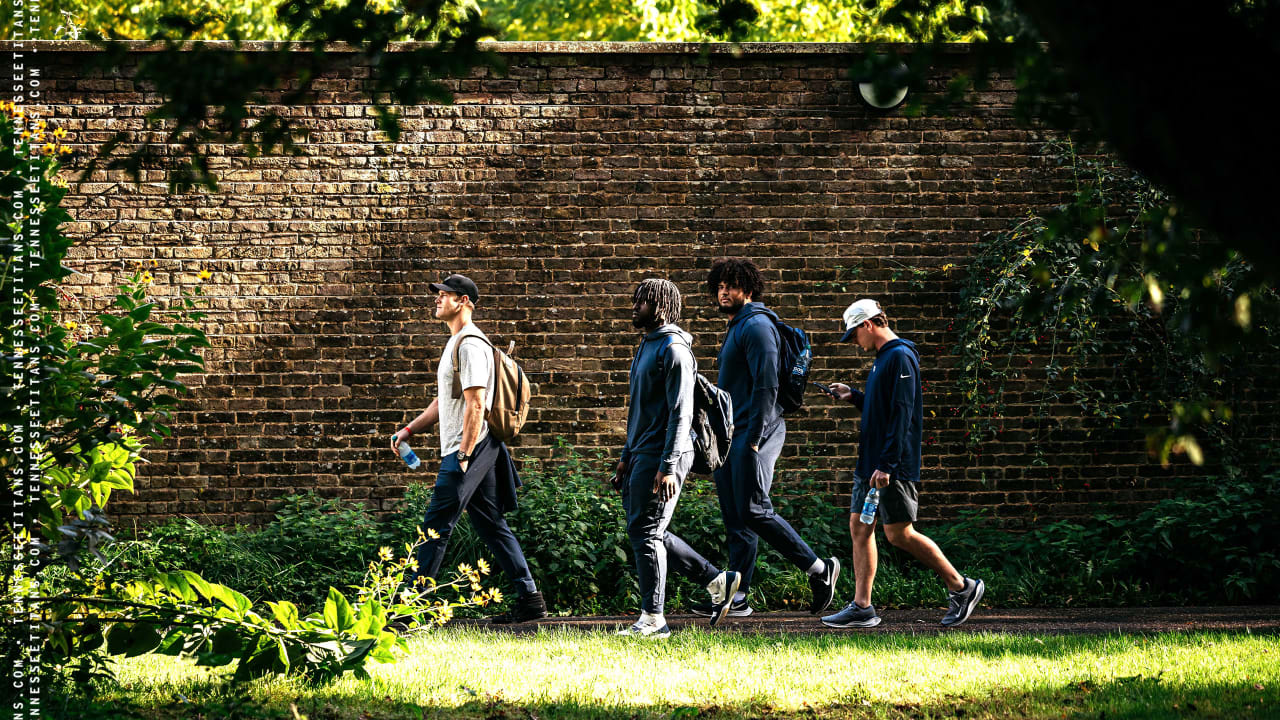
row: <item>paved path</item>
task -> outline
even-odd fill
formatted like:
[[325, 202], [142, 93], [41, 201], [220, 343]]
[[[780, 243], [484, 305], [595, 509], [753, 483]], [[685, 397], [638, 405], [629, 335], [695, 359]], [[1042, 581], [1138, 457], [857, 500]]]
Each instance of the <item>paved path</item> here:
[[[824, 627], [814, 616], [796, 612], [776, 612], [760, 613], [744, 618], [727, 618], [723, 625], [726, 630], [763, 633], [892, 633], [935, 634], [941, 632], [995, 632], [1037, 634], [1095, 634], [1115, 632], [1140, 633], [1188, 631], [1226, 631], [1280, 634], [1280, 610], [1279, 606], [1160, 608], [980, 609], [961, 627], [945, 631], [938, 623], [945, 610], [881, 610], [884, 621], [876, 629], [836, 630]], [[611, 630], [633, 622], [635, 617], [616, 617], [550, 618], [533, 623], [510, 626], [492, 625], [486, 620], [454, 620], [459, 625], [491, 627], [498, 631], [521, 633], [532, 632], [537, 626]], [[677, 613], [666, 617], [673, 630], [696, 624], [705, 626], [707, 619]]]

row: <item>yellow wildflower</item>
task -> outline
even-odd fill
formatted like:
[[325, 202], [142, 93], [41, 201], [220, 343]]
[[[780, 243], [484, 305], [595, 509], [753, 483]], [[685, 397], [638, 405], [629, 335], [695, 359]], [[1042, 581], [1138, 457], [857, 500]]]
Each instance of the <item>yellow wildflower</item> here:
[[435, 529], [429, 528], [427, 530], [427, 536], [432, 539], [439, 539], [440, 535]]
[[211, 276], [211, 272], [207, 270], [201, 270], [198, 277], [202, 280], [208, 280]]
[[74, 321], [67, 320], [63, 325], [66, 329], [74, 331], [78, 326]]
[[59, 146], [59, 154], [70, 154], [73, 150], [69, 147], [65, 146]]
[[490, 573], [490, 567], [485, 559], [479, 558], [476, 563], [478, 569], [480, 573], [486, 575]]
[[59, 139], [65, 137], [67, 134], [65, 128], [59, 127], [54, 130], [53, 133], [54, 137]]
[[393, 554], [391, 548], [384, 546], [379, 548], [378, 555], [380, 559], [385, 560], [390, 560]]
[[503, 596], [500, 590], [496, 588], [492, 588], [490, 591], [490, 598], [493, 603], [501, 603], [503, 600]]
[[55, 152], [57, 148], [53, 143], [45, 143], [41, 148], [41, 152], [46, 155], [51, 154]]
[[142, 275], [141, 282], [144, 284], [150, 284], [153, 280], [153, 276], [149, 273], [145, 273]]
[[35, 125], [36, 131], [43, 131], [47, 126], [46, 121], [40, 119]]

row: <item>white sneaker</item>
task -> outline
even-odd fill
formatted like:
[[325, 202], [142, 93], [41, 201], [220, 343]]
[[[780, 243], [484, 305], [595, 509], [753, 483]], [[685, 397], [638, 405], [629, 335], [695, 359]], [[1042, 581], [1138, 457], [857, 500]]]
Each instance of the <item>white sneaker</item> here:
[[710, 625], [714, 626], [719, 622], [729, 613], [732, 603], [732, 599], [737, 592], [741, 579], [741, 575], [733, 571], [725, 571], [716, 576], [707, 587], [712, 599], [710, 619]]
[[666, 639], [670, 637], [671, 633], [669, 625], [664, 622], [661, 626], [651, 624], [638, 621], [628, 628], [619, 631], [615, 634], [621, 636], [636, 637], [650, 639]]

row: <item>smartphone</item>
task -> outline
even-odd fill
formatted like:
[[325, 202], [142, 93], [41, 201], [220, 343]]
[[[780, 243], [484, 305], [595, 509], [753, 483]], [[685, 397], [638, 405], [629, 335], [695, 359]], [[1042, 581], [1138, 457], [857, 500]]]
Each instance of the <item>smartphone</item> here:
[[834, 398], [839, 399], [839, 396], [834, 392], [830, 386], [820, 383], [811, 381], [811, 385], [812, 384], [817, 387], [823, 392]]

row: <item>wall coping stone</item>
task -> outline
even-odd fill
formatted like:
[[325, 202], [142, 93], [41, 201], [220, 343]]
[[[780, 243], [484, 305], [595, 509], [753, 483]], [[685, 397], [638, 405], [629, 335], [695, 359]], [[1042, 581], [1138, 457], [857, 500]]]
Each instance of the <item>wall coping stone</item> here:
[[[479, 43], [482, 49], [504, 54], [534, 53], [539, 54], [699, 54], [704, 51], [704, 43], [686, 42], [614, 42], [536, 41], [514, 42], [488, 41]], [[705, 44], [705, 48], [710, 54], [737, 56], [788, 56], [845, 54], [852, 55], [891, 51], [909, 53], [927, 46], [913, 43], [822, 43], [752, 42], [740, 44], [718, 42]], [[22, 43], [4, 39], [0, 44], [0, 51], [32, 50], [39, 52], [96, 52], [102, 49], [89, 41], [55, 40], [29, 40]], [[240, 44], [240, 49], [252, 52], [264, 52], [288, 45], [293, 52], [310, 52], [310, 44], [301, 42], [246, 41]], [[141, 40], [130, 40], [122, 42], [132, 52], [157, 52], [164, 49], [163, 43]], [[936, 46], [945, 54], [970, 54], [973, 50], [972, 43], [946, 43]], [[430, 43], [391, 43], [391, 51], [406, 51], [434, 45]], [[336, 53], [347, 52], [354, 53], [358, 50], [350, 45], [334, 43], [326, 46], [327, 51]], [[232, 49], [236, 46], [230, 41], [208, 41], [203, 44], [209, 48]]]

